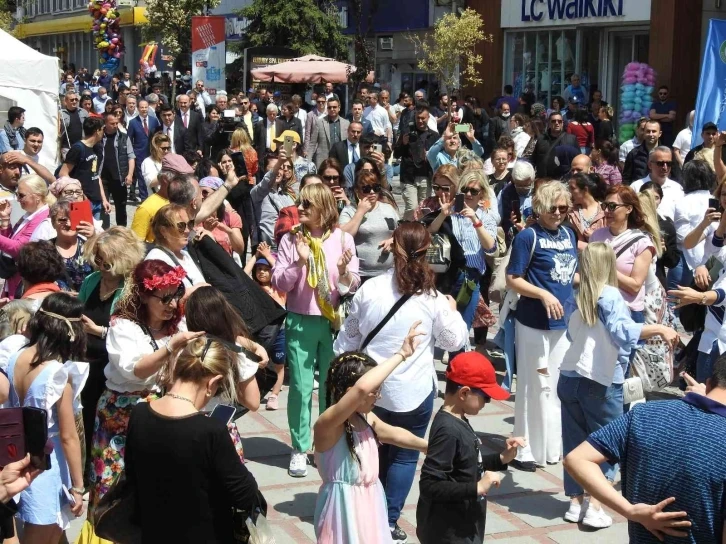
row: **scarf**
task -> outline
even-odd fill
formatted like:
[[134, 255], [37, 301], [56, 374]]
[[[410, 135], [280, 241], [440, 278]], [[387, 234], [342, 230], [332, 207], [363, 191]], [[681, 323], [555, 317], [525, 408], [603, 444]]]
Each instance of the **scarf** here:
[[[302, 227], [302, 232], [310, 248], [310, 254], [308, 260], [307, 284], [315, 290], [316, 298], [319, 307], [323, 316], [333, 324], [336, 319], [336, 310], [332, 303], [330, 283], [325, 257], [323, 250], [323, 243], [330, 235], [330, 230], [326, 231], [321, 238], [312, 237], [308, 230]], [[298, 232], [294, 230], [293, 234]]]
[[24, 127], [14, 128], [8, 120], [4, 125], [4, 129], [8, 138], [11, 147], [15, 150], [19, 150], [20, 147], [17, 136], [20, 135], [23, 140], [25, 140], [26, 130]]
[[44, 293], [50, 293], [60, 292], [60, 287], [56, 283], [52, 282], [43, 282], [34, 285], [28, 288], [23, 294], [21, 298], [26, 299], [35, 294]]

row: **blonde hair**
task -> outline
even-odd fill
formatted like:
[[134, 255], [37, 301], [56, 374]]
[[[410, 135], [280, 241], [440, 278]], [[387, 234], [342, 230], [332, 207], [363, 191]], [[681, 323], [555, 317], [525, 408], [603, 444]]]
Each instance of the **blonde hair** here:
[[95, 259], [99, 256], [107, 263], [111, 265], [110, 273], [115, 276], [129, 276], [143, 259], [146, 251], [145, 245], [131, 229], [120, 226], [115, 226], [90, 238], [84, 245], [83, 252], [84, 259], [96, 269]]
[[660, 227], [658, 223], [657, 206], [652, 191], [648, 190], [638, 193], [638, 196], [645, 222], [644, 228], [653, 240], [657, 256], [660, 257], [662, 253], [662, 238], [660, 232]]
[[438, 178], [443, 178], [447, 180], [452, 186], [458, 189], [460, 176], [459, 177], [459, 172], [456, 166], [452, 164], [443, 164], [437, 168], [433, 175], [432, 179], [434, 183]]
[[162, 372], [162, 376], [170, 376], [171, 380], [160, 378], [161, 383], [177, 382], [198, 383], [216, 376], [222, 376], [220, 391], [221, 401], [230, 403], [237, 398], [236, 389], [237, 383], [242, 381], [238, 369], [238, 358], [236, 353], [217, 340], [203, 336], [193, 340], [178, 352], [177, 357], [171, 357], [165, 368]]
[[171, 228], [177, 229], [176, 228], [177, 217], [183, 212], [188, 213], [186, 207], [175, 204], [167, 204], [158, 210], [158, 212], [153, 217], [151, 225], [153, 234], [158, 245], [163, 245], [167, 240], [167, 238], [164, 231]]
[[550, 208], [556, 205], [556, 202], [562, 199], [566, 199], [566, 204], [571, 208], [572, 202], [570, 193], [565, 185], [559, 181], [549, 181], [537, 187], [537, 189], [532, 199], [532, 208], [535, 214], [541, 215], [548, 212]]
[[46, 205], [51, 206], [56, 202], [56, 197], [49, 191], [49, 187], [45, 180], [36, 174], [30, 174], [20, 178], [18, 182], [18, 187], [21, 183], [25, 183], [28, 186], [32, 193], [41, 197], [41, 202]]
[[324, 230], [334, 230], [338, 222], [338, 214], [336, 202], [332, 192], [326, 185], [320, 184], [307, 184], [300, 192], [300, 200], [308, 200], [319, 212], [321, 216], [321, 225]]
[[160, 132], [153, 136], [150, 147], [150, 155], [155, 162], [161, 162], [163, 158], [163, 155], [160, 147], [162, 143], [170, 143], [169, 137]]
[[490, 193], [491, 191], [487, 176], [483, 170], [472, 168], [467, 168], [463, 173], [459, 179], [458, 191], [461, 192], [472, 183], [476, 183], [481, 190], [479, 197], [482, 200], [486, 200], [490, 198]]
[[16, 299], [7, 303], [0, 311], [0, 341], [14, 334], [23, 334], [31, 317], [35, 314], [34, 306], [31, 300], [25, 299]]
[[584, 322], [593, 327], [599, 319], [599, 315], [597, 303], [604, 286], [609, 285], [617, 288], [618, 284], [615, 252], [610, 245], [602, 242], [593, 242], [588, 244], [580, 256], [580, 285], [576, 297], [576, 303]]
[[230, 149], [237, 149], [243, 152], [249, 149], [253, 149], [250, 140], [250, 139], [245, 129], [241, 128], [236, 128], [233, 133], [230, 140]]
[[471, 168], [478, 169], [483, 171], [484, 167], [484, 163], [479, 156], [472, 151], [465, 147], [462, 147], [457, 150], [456, 157], [456, 162], [457, 160], [459, 174], [462, 175], [467, 169]]

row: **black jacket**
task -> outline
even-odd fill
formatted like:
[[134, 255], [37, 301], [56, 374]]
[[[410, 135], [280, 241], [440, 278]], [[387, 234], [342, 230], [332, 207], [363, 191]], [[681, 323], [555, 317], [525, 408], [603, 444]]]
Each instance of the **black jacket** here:
[[[430, 178], [433, 174], [432, 169], [426, 157], [426, 153], [439, 138], [438, 132], [427, 128], [422, 131], [414, 128], [413, 132], [410, 132], [410, 125], [402, 125], [399, 129], [399, 134], [393, 150], [395, 158], [401, 158], [400, 179], [402, 183], [413, 183], [415, 178], [419, 176]], [[409, 142], [406, 144], [403, 143], [404, 136], [409, 136]]]
[[556, 146], [570, 146], [579, 149], [579, 145], [575, 136], [563, 132], [561, 136], [554, 137], [548, 129], [546, 133], [539, 137], [536, 144], [530, 161], [535, 165], [536, 173], [538, 177], [557, 177], [557, 173], [558, 169], [553, 162], [555, 151], [552, 145], [560, 138]]
[[[329, 158], [335, 158], [344, 167], [349, 164], [349, 157], [348, 150], [349, 142], [347, 138], [342, 141], [334, 144], [329, 151]], [[360, 145], [359, 148], [360, 151]]]
[[[191, 140], [190, 133], [184, 126], [180, 118], [174, 118], [173, 127], [174, 153], [182, 156], [184, 152], [195, 150], [194, 145]], [[160, 124], [155, 133], [164, 133], [164, 125]]]
[[[645, 178], [649, 173], [648, 167], [649, 155], [649, 151], [644, 142], [630, 151], [627, 155], [622, 174], [623, 184], [630, 185], [635, 181]], [[672, 166], [669, 178], [680, 183], [681, 177], [681, 169], [680, 165], [676, 159], [672, 156]]]
[[[198, 150], [202, 151], [204, 148], [204, 132], [202, 127], [204, 120], [199, 112], [191, 110], [189, 112], [189, 117], [187, 129], [189, 136], [189, 142], [193, 150], [197, 151]], [[181, 111], [177, 110], [177, 117], [183, 124]]]
[[222, 292], [227, 300], [237, 309], [251, 333], [255, 334], [271, 323], [281, 323], [286, 314], [285, 310], [263, 291], [261, 287], [255, 282], [238, 266], [230, 255], [212, 238], [205, 235], [202, 239], [188, 246], [189, 253], [199, 268], [207, 282]]

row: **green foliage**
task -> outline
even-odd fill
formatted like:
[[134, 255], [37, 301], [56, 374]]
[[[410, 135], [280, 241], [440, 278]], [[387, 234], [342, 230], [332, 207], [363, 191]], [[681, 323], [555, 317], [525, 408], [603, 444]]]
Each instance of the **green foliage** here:
[[238, 16], [248, 20], [248, 26], [240, 41], [231, 47], [241, 53], [246, 47], [274, 46], [291, 48], [299, 55], [315, 54], [345, 61], [347, 54], [347, 44], [346, 39], [341, 32], [338, 20], [337, 9], [331, 1], [299, 0], [253, 0], [252, 4], [236, 12]]
[[165, 53], [170, 55], [177, 59], [191, 54], [191, 20], [192, 16], [204, 15], [206, 9], [212, 9], [218, 6], [221, 0], [145, 0], [148, 22], [143, 28], [144, 39], [151, 40], [160, 40], [165, 49]]
[[15, 2], [8, 2], [8, 0], [0, 0], [0, 29], [11, 34], [11, 35], [15, 35], [13, 28], [15, 24], [13, 16], [15, 12]]
[[492, 41], [492, 36], [483, 32], [484, 23], [479, 13], [468, 8], [459, 16], [452, 13], [448, 13], [438, 20], [434, 27], [433, 36], [429, 39], [422, 39], [416, 35], [410, 38], [416, 48], [416, 52], [422, 54], [423, 58], [418, 62], [418, 67], [425, 71], [435, 73], [440, 81], [448, 89], [458, 89], [461, 85], [462, 81], [473, 86], [483, 83], [476, 66], [482, 62], [483, 56], [475, 53], [476, 45], [484, 41]]

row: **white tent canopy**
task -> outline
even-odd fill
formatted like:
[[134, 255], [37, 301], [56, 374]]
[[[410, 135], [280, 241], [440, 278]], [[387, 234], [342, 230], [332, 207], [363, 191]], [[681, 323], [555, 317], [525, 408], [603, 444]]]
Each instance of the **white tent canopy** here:
[[[0, 29], [0, 90], [0, 95], [12, 101], [16, 105], [25, 109], [25, 128], [38, 127], [44, 132], [44, 144], [40, 154], [40, 161], [44, 166], [53, 168], [57, 165], [58, 117], [59, 63], [58, 58], [43, 55]], [[0, 127], [8, 120], [0, 119]]]

